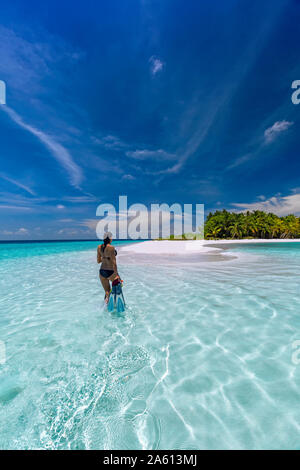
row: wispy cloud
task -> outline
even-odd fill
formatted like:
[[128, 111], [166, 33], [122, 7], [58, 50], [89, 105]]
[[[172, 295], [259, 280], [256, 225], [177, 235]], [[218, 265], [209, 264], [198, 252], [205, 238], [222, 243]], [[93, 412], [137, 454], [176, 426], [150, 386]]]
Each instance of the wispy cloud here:
[[21, 195], [15, 192], [14, 193], [10, 192], [4, 192], [3, 190], [0, 194], [0, 204], [3, 205], [12, 205], [20, 207], [33, 207], [40, 204], [42, 205], [46, 204], [55, 200], [54, 198], [44, 197], [34, 197], [25, 195]]
[[[229, 107], [232, 101], [240, 87], [241, 83], [246, 79], [249, 72], [255, 63], [259, 53], [270, 36], [283, 9], [283, 5], [277, 4], [273, 9], [272, 14], [269, 18], [268, 23], [262, 22], [253, 40], [249, 42], [242, 55], [240, 55], [238, 60], [231, 68], [227, 76], [223, 78], [222, 88], [216, 89], [208, 98], [204, 108], [205, 114], [198, 112], [202, 109], [197, 96], [189, 111], [186, 117], [186, 125], [183, 118], [183, 127], [188, 129], [192, 123], [195, 129], [191, 135], [186, 141], [185, 145], [179, 148], [177, 152], [178, 162], [174, 165], [155, 173], [158, 174], [175, 174], [179, 172], [189, 159], [193, 157], [196, 153], [201, 150], [201, 146], [204, 142], [210, 130], [224, 109]], [[244, 158], [238, 164], [244, 163], [248, 158]], [[204, 95], [199, 94], [202, 99]]]
[[[31, 30], [30, 34], [25, 30], [7, 28], [0, 25], [0, 40], [3, 50], [0, 65], [1, 78], [5, 80], [9, 86], [11, 102], [22, 102], [26, 97], [26, 104], [30, 95], [30, 107], [44, 116], [57, 116], [57, 110], [52, 110], [48, 98], [61, 82], [63, 69], [61, 65], [67, 63], [71, 67], [77, 63], [82, 56], [81, 51], [76, 50], [59, 36], [52, 36], [41, 27], [37, 30]], [[20, 115], [13, 109], [7, 106], [1, 106], [2, 110], [6, 112], [15, 123], [36, 137], [45, 147], [66, 172], [71, 185], [78, 188], [83, 178], [82, 171], [73, 159], [70, 153], [58, 140], [55, 133], [45, 132], [27, 122], [26, 117]], [[44, 86], [46, 76], [52, 80], [53, 86], [50, 90]], [[62, 126], [60, 122], [60, 127], [65, 129], [70, 126], [66, 124]], [[55, 122], [60, 120], [55, 118]]]
[[163, 61], [159, 58], [155, 56], [151, 56], [149, 60], [150, 66], [150, 70], [152, 75], [154, 76], [158, 73], [163, 70], [164, 65]]
[[107, 149], [116, 150], [122, 150], [127, 147], [128, 147], [128, 145], [116, 136], [112, 135], [107, 135], [107, 136], [100, 138], [92, 136], [92, 140], [95, 144], [100, 145]]
[[1, 65], [0, 63], [1, 76], [4, 76], [10, 87], [27, 93], [28, 90], [39, 89], [39, 84], [41, 77], [48, 73], [49, 69], [47, 65], [47, 60], [49, 57], [49, 50], [45, 44], [35, 42], [34, 44], [23, 38], [14, 31], [1, 25], [0, 28], [0, 40], [2, 48]]
[[25, 195], [21, 195], [16, 193], [6, 192], [0, 192], [0, 210], [27, 211], [41, 212], [45, 213], [46, 209], [50, 213], [57, 214], [58, 212], [62, 213], [67, 207], [64, 203], [68, 203], [68, 210], [72, 210], [77, 208], [84, 204], [92, 203], [97, 200], [91, 196], [64, 196], [59, 198], [51, 197], [41, 197]]
[[[21, 31], [10, 29], [0, 25], [1, 60], [0, 65], [1, 78], [4, 78], [9, 85], [10, 89], [16, 90], [23, 94], [32, 94], [36, 91], [40, 92], [43, 88], [42, 83], [45, 76], [52, 73], [53, 66], [66, 61], [70, 64], [78, 62], [83, 56], [83, 52], [72, 48], [59, 36], [53, 36], [39, 28], [39, 34], [35, 35], [34, 29], [31, 29], [30, 34], [26, 36], [24, 29]], [[50, 45], [55, 43], [55, 46]]]
[[281, 134], [290, 128], [290, 127], [295, 123], [284, 120], [283, 121], [279, 121], [275, 122], [272, 126], [266, 129], [264, 133], [265, 143], [268, 144], [272, 142]]
[[95, 202], [97, 199], [93, 196], [67, 196], [63, 198], [64, 201], [72, 203], [88, 203]]
[[290, 128], [293, 124], [295, 123], [283, 120], [281, 121], [277, 121], [271, 126], [264, 131], [263, 138], [260, 131], [259, 136], [255, 136], [255, 139], [250, 144], [253, 148], [253, 150], [237, 158], [225, 168], [225, 172], [236, 168], [248, 162], [253, 160], [259, 156], [264, 149], [265, 151], [265, 146], [270, 144], [276, 140], [279, 136]]
[[181, 148], [176, 152], [176, 157], [174, 158], [178, 161], [174, 165], [164, 169], [158, 171], [152, 172], [152, 174], [159, 175], [175, 174], [179, 172], [191, 156], [196, 153], [200, 146], [202, 142], [203, 142], [217, 115], [219, 110], [223, 103], [218, 102], [213, 104], [210, 109], [199, 125], [198, 129], [187, 142], [185, 146]]
[[250, 160], [253, 156], [253, 154], [251, 153], [249, 153], [237, 158], [230, 164], [225, 168], [225, 171], [229, 171], [233, 169], [242, 165]]
[[76, 229], [72, 228], [63, 228], [65, 229], [61, 229], [56, 232], [60, 235], [66, 234], [64, 235], [75, 235], [81, 233], [82, 233], [82, 232]]
[[79, 185], [83, 177], [82, 172], [78, 165], [74, 162], [70, 154], [67, 149], [66, 149], [51, 136], [33, 126], [26, 123], [21, 116], [12, 109], [7, 106], [3, 106], [2, 109], [9, 115], [12, 120], [22, 128], [26, 130], [36, 137], [40, 142], [44, 144], [52, 156], [61, 166], [67, 172], [71, 185], [79, 189]]
[[144, 149], [146, 150], [138, 150], [130, 151], [126, 152], [126, 155], [131, 158], [139, 160], [171, 160], [176, 159], [176, 155], [167, 152], [161, 149], [155, 150], [150, 150]]
[[124, 174], [122, 177], [123, 180], [128, 180], [128, 181], [137, 179], [132, 175], [130, 174]]
[[33, 209], [30, 207], [14, 205], [6, 204], [0, 204], [0, 210], [4, 210], [21, 211], [29, 211]]
[[79, 224], [86, 227], [91, 230], [95, 231], [96, 229], [97, 223], [98, 225], [99, 220], [91, 219], [86, 219], [79, 223]]
[[297, 193], [286, 196], [274, 196], [268, 199], [262, 201], [260, 195], [260, 200], [256, 202], [248, 203], [233, 203], [232, 206], [240, 210], [244, 211], [248, 211], [259, 210], [267, 212], [273, 212], [279, 216], [283, 216], [287, 215], [292, 214], [300, 215], [300, 193]]
[[1, 234], [5, 236], [17, 235], [28, 235], [29, 231], [26, 228], [22, 227], [14, 231], [8, 230], [4, 230], [0, 231], [0, 235]]
[[36, 194], [32, 189], [18, 181], [14, 180], [14, 179], [9, 177], [3, 173], [0, 173], [0, 178], [12, 184], [13, 185], [22, 189], [28, 193], [33, 196], [37, 195]]

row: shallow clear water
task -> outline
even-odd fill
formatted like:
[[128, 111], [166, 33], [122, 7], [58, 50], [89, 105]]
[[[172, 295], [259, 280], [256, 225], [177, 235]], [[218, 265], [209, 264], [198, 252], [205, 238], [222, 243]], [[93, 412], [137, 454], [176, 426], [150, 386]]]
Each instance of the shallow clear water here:
[[232, 248], [238, 259], [208, 263], [157, 266], [153, 258], [153, 266], [140, 262], [136, 266], [120, 253], [119, 266], [128, 308], [123, 316], [108, 313], [104, 308], [94, 251], [78, 245], [70, 249], [64, 243], [45, 247], [28, 245], [19, 259], [20, 245], [0, 245], [0, 339], [6, 346], [6, 363], [0, 366], [0, 448], [99, 449], [162, 449], [299, 448], [300, 412], [300, 365], [292, 363], [293, 341], [300, 339], [299, 290], [300, 260], [299, 244], [261, 247], [244, 245]]

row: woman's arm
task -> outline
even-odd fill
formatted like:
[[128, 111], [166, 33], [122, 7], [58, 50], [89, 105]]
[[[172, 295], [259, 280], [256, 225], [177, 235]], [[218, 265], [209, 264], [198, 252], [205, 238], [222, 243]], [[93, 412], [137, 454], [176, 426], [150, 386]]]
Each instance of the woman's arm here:
[[97, 262], [98, 264], [101, 263], [102, 259], [101, 254], [101, 246], [100, 244], [97, 248]]

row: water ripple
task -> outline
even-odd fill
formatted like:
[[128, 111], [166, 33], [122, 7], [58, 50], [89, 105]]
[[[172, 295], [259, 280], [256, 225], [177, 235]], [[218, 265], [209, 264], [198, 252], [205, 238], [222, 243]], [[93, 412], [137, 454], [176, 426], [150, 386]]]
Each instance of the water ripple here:
[[299, 258], [276, 253], [271, 256], [256, 254], [220, 262], [175, 266], [160, 266], [160, 277], [156, 268], [141, 258], [136, 266], [122, 257], [120, 268], [125, 281], [124, 291], [128, 307], [124, 315], [111, 314], [105, 310], [92, 251], [76, 253], [76, 260], [65, 253], [6, 259], [0, 263], [0, 338], [6, 344], [7, 362], [0, 366], [0, 448], [89, 449], [166, 449], [297, 448], [300, 423], [299, 401], [300, 370], [291, 361], [291, 343], [299, 337]]

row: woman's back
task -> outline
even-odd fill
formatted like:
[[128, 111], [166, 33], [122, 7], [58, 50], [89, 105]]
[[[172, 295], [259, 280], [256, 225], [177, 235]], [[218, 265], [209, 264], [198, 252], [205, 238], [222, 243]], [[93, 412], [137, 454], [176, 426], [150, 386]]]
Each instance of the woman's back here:
[[101, 267], [103, 269], [114, 269], [115, 259], [116, 253], [115, 248], [111, 245], [110, 244], [105, 246], [103, 245], [100, 246], [100, 253], [102, 262]]

